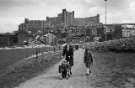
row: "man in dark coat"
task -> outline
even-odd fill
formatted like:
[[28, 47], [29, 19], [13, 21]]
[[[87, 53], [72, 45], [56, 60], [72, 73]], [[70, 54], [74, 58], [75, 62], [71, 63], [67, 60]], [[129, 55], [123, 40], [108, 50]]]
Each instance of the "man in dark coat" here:
[[[73, 48], [68, 41], [67, 44], [64, 46], [62, 56], [64, 57], [65, 55], [65, 61], [66, 59], [69, 63], [71, 67], [72, 67], [74, 63], [73, 58]], [[71, 75], [72, 73], [70, 68], [70, 70]]]

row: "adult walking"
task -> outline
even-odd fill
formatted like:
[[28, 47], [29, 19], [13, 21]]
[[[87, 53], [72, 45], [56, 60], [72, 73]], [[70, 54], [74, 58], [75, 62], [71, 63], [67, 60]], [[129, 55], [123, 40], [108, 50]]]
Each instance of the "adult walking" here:
[[86, 67], [86, 74], [88, 74], [89, 75], [91, 71], [90, 68], [93, 63], [93, 60], [92, 55], [90, 49], [86, 48], [84, 54], [84, 63]]
[[67, 42], [63, 49], [63, 51], [62, 56], [65, 57], [65, 61], [66, 59], [69, 63], [71, 67], [70, 69], [70, 73], [72, 76], [72, 71], [71, 70], [74, 63], [73, 56], [73, 52], [74, 52], [73, 48], [70, 43], [71, 42]]

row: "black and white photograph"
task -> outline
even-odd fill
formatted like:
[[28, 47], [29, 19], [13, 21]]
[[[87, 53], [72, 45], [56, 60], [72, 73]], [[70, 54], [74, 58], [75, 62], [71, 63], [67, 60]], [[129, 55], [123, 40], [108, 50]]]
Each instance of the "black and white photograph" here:
[[0, 88], [135, 88], [135, 0], [0, 0]]

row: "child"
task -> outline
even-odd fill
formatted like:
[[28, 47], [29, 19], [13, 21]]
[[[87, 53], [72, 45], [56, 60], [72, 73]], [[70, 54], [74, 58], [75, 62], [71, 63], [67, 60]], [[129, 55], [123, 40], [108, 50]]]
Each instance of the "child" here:
[[84, 54], [84, 63], [86, 67], [86, 74], [88, 74], [89, 75], [91, 71], [90, 72], [90, 67], [92, 63], [93, 65], [93, 59], [91, 54], [90, 49], [86, 48]]
[[62, 78], [66, 78], [70, 76], [69, 73], [70, 75], [69, 70], [70, 72], [70, 67], [69, 63], [65, 60], [64, 60], [59, 67], [59, 73], [61, 73], [62, 77]]

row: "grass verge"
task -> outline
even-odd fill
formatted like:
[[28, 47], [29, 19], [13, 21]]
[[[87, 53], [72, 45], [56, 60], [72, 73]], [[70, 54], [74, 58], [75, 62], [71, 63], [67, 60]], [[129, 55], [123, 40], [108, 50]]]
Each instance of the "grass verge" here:
[[[89, 82], [94, 88], [100, 87], [101, 88], [133, 88], [135, 87], [135, 59], [134, 60], [135, 54], [133, 53], [125, 53], [121, 52], [123, 53], [106, 52], [93, 52], [94, 64], [93, 75], [97, 75], [94, 77], [91, 76], [91, 78]], [[127, 87], [127, 84], [131, 84], [129, 85]], [[134, 87], [130, 87], [130, 86], [134, 86]]]
[[53, 66], [53, 65], [61, 60], [60, 56], [61, 54], [60, 53], [56, 54], [50, 54], [46, 55], [46, 54], [41, 56], [37, 59], [35, 58], [31, 59], [23, 64], [26, 64], [20, 67], [16, 67], [16, 69], [9, 73], [5, 75], [0, 78], [0, 88], [14, 88], [14, 87], [19, 85], [21, 83], [29, 79], [38, 75], [49, 68], [49, 67]]

